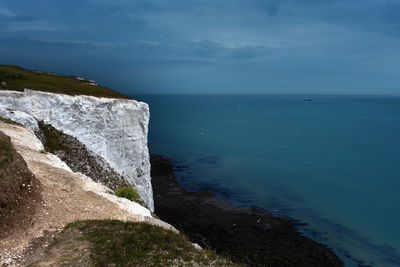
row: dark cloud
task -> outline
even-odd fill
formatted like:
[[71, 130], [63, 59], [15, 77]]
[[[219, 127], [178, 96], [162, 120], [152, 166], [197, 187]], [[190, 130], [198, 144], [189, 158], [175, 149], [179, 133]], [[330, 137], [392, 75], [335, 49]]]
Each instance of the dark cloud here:
[[52, 41], [34, 40], [27, 37], [21, 37], [1, 38], [0, 36], [0, 42], [3, 46], [7, 45], [12, 46], [17, 46], [28, 49], [31, 48], [49, 49], [49, 48], [57, 50], [71, 49], [86, 50], [90, 50], [97, 49], [95, 50], [107, 49], [107, 46], [97, 45], [89, 43], [80, 42], [66, 41]]
[[166, 1], [158, 0], [79, 0], [61, 1], [39, 0], [34, 1], [22, 0], [18, 1], [6, 0], [0, 3], [0, 63], [14, 63], [61, 72], [73, 70], [74, 63], [80, 71], [100, 78], [108, 85], [117, 89], [134, 88], [139, 93], [156, 93], [213, 92], [217, 90], [222, 93], [237, 92], [252, 92], [259, 93], [276, 91], [287, 92], [338, 92], [345, 87], [349, 92], [360, 93], [364, 90], [397, 94], [400, 74], [400, 4], [394, 0], [253, 0], [195, 0], [191, 1], [175, 0]]

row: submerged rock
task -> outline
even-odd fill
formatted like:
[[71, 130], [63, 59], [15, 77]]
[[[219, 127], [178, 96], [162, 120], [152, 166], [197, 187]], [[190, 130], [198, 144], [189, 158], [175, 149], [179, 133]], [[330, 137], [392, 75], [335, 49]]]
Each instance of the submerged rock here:
[[230, 256], [234, 261], [254, 266], [343, 266], [343, 262], [327, 247], [299, 234], [290, 219], [275, 217], [265, 210], [252, 207], [234, 207], [226, 201], [216, 198], [212, 193], [205, 191], [194, 193], [183, 190], [179, 185], [175, 177], [171, 163], [164, 157], [151, 155], [153, 191], [154, 189], [155, 213], [161, 219], [171, 224], [188, 235], [192, 242], [198, 243], [201, 247], [213, 249], [219, 254]]

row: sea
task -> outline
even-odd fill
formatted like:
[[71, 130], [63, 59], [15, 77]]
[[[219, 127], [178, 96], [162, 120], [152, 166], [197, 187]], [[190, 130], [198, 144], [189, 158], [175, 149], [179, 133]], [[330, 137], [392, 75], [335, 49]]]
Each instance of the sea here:
[[316, 95], [312, 96], [294, 95], [148, 95], [135, 97], [150, 105], [149, 144], [150, 153], [165, 155], [173, 161], [179, 184], [188, 191], [208, 190], [238, 206], [257, 206], [266, 209], [276, 216], [290, 217], [302, 234], [329, 247], [345, 262], [345, 266], [400, 266], [400, 97], [378, 96], [362, 96]]

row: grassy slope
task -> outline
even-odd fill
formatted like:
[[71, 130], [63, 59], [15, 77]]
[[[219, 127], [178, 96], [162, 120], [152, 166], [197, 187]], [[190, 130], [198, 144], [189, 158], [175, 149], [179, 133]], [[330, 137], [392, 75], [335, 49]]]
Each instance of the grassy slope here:
[[91, 81], [84, 79], [80, 80], [77, 77], [46, 73], [24, 69], [18, 66], [12, 65], [0, 65], [0, 90], [3, 89], [22, 91], [26, 88], [35, 90], [73, 95], [88, 95], [100, 97], [120, 98], [129, 99], [129, 97], [111, 89], [98, 85], [90, 85]]
[[183, 236], [156, 226], [143, 223], [124, 222], [112, 220], [97, 220], [92, 221], [80, 221], [69, 224], [57, 238], [55, 242], [50, 246], [41, 260], [30, 265], [31, 266], [46, 266], [50, 263], [56, 266], [174, 266], [238, 266], [226, 259], [216, 255], [215, 253], [205, 250], [198, 250]]

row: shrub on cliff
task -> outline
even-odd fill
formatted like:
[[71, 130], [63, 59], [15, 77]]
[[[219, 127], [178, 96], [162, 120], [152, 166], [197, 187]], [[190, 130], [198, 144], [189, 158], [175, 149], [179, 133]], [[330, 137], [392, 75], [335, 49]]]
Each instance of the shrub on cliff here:
[[130, 200], [133, 201], [137, 202], [139, 198], [139, 196], [135, 189], [131, 186], [129, 185], [125, 185], [120, 187], [115, 190], [115, 194], [119, 197], [122, 197]]
[[64, 134], [53, 127], [49, 124], [47, 124], [42, 121], [38, 121], [38, 125], [40, 130], [40, 133], [42, 138], [40, 138], [44, 146], [45, 150], [51, 153], [53, 153], [57, 150], [66, 150], [65, 145], [66, 144], [62, 142], [61, 137]]

